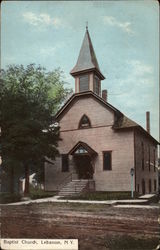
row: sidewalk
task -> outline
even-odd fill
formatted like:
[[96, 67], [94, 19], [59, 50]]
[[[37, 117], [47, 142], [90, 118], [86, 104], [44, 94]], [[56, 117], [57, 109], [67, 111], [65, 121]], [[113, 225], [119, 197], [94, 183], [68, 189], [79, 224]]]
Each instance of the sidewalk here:
[[[127, 200], [109, 200], [105, 201], [89, 200], [71, 200], [61, 199], [61, 197], [59, 196], [56, 196], [52, 197], [40, 199], [32, 200], [23, 201], [14, 203], [4, 204], [1, 205], [26, 205], [36, 203], [45, 203], [49, 202], [58, 203], [73, 203], [90, 204], [98, 204], [113, 205], [118, 207], [137, 206], [137, 205], [141, 207], [145, 207], [147, 205], [145, 205], [148, 201], [147, 199], [143, 199]], [[152, 207], [150, 206], [148, 206], [148, 207]]]

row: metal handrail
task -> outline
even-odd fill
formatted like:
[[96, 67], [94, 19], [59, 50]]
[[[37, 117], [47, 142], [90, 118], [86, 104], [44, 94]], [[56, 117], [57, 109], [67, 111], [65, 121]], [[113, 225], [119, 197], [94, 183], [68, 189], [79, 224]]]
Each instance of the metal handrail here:
[[[62, 189], [65, 185], [67, 183], [64, 181], [67, 180], [68, 178], [71, 177], [71, 179], [70, 179], [72, 181], [72, 173], [71, 173], [68, 175], [61, 181], [62, 182], [57, 185], [57, 190], [59, 190], [60, 185]], [[61, 185], [62, 185], [62, 186]]]

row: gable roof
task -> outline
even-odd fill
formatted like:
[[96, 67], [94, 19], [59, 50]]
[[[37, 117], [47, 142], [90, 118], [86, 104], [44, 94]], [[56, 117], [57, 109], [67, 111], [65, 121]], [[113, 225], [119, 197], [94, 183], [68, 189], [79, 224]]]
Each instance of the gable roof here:
[[117, 130], [117, 131], [122, 129], [137, 128], [146, 135], [148, 136], [158, 144], [160, 143], [154, 138], [142, 127], [137, 123], [130, 119], [126, 116], [120, 111], [110, 104], [103, 99], [98, 95], [95, 93], [91, 91], [84, 91], [86, 92], [81, 92], [73, 94], [60, 109], [57, 113], [55, 117], [55, 118], [58, 122], [65, 114], [70, 108], [73, 103], [77, 101], [79, 98], [90, 97], [91, 97], [97, 101], [106, 108], [111, 110], [115, 115], [115, 121], [113, 127], [113, 129]]
[[99, 67], [97, 59], [95, 53], [90, 36], [87, 28], [86, 31], [82, 45], [80, 51], [79, 56], [77, 62], [75, 66], [71, 71], [70, 74], [74, 76], [75, 75], [78, 73], [81, 73], [85, 71], [91, 70], [95, 70], [99, 75], [101, 79], [105, 79], [105, 78], [102, 74]]
[[64, 111], [68, 110], [68, 109], [72, 103], [76, 101], [77, 99], [87, 97], [91, 97], [95, 99], [97, 101], [101, 103], [101, 105], [102, 105], [109, 108], [111, 110], [118, 113], [116, 114], [122, 115], [122, 113], [117, 109], [107, 102], [98, 95], [92, 91], [84, 91], [86, 92], [82, 92], [74, 93], [66, 102], [60, 109], [57, 113], [55, 117], [58, 121], [64, 114]]

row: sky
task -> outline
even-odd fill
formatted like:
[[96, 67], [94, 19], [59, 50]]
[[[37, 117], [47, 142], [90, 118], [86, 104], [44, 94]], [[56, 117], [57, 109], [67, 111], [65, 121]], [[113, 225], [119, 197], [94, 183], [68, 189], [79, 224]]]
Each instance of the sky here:
[[108, 89], [108, 102], [118, 109], [131, 119], [138, 123], [145, 128], [145, 115], [146, 111], [150, 111], [151, 115], [151, 135], [157, 139], [159, 138], [159, 32], [159, 10], [158, 1], [154, 0], [134, 1], [129, 1], [124, 1], [20, 1], [3, 1], [1, 7], [1, 67], [5, 69], [10, 64], [22, 64], [25, 66], [31, 63], [43, 66], [49, 71], [53, 70], [60, 67], [64, 73], [64, 79], [67, 83], [66, 86], [74, 89], [74, 79], [69, 73], [76, 63], [85, 32], [86, 22], [88, 22], [88, 28], [96, 55], [101, 71], [106, 78], [102, 83], [102, 89]]

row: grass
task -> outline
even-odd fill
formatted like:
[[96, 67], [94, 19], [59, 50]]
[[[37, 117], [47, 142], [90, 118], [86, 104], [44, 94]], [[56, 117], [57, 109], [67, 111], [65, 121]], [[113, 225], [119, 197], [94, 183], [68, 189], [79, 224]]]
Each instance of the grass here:
[[[43, 198], [51, 197], [57, 194], [55, 193], [57, 192], [47, 192], [43, 190], [38, 188], [34, 188], [33, 186], [30, 186], [30, 192], [29, 197], [33, 200]], [[7, 192], [5, 193], [0, 193], [0, 204], [4, 204], [17, 202], [21, 201], [22, 195], [17, 193], [12, 194]]]
[[[78, 200], [95, 200], [99, 201], [110, 200], [116, 200], [131, 199], [131, 193], [129, 192], [107, 192], [95, 191], [97, 192], [84, 193], [78, 196], [74, 197], [67, 197], [67, 199]], [[138, 196], [135, 192], [134, 197], [135, 198], [139, 197]]]
[[159, 242], [160, 241], [156, 238], [147, 238], [149, 239], [135, 238], [130, 236], [124, 235], [126, 236], [117, 236], [116, 238], [112, 238], [110, 241], [108, 240], [107, 239], [105, 245], [106, 249], [114, 250], [118, 249], [125, 250], [152, 250], [156, 249], [157, 246]]
[[13, 194], [9, 193], [5, 192], [7, 193], [0, 193], [0, 204], [4, 204], [9, 203], [17, 202], [21, 200], [21, 195], [19, 194]]

